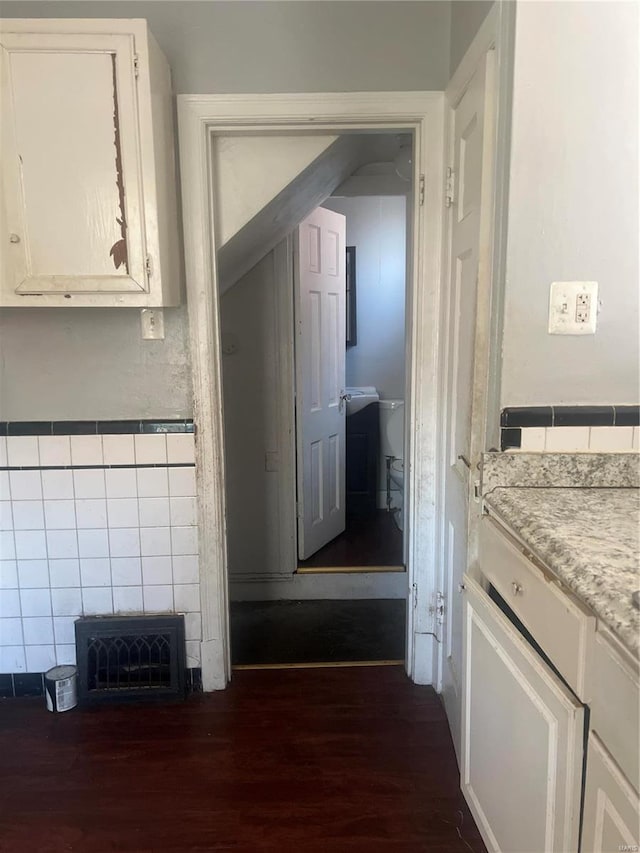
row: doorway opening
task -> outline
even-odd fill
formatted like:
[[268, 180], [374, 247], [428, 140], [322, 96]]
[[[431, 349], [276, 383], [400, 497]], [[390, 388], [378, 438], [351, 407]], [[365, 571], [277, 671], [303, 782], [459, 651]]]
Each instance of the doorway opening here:
[[[297, 211], [314, 198], [317, 175], [335, 151], [331, 192], [288, 232], [286, 236], [234, 282], [225, 281], [220, 300], [224, 402], [227, 526], [232, 652], [233, 665], [305, 664], [386, 661], [404, 662], [406, 629], [405, 512], [410, 498], [403, 478], [407, 424], [404, 412], [410, 405], [410, 372], [407, 368], [407, 285], [412, 254], [413, 180], [413, 134], [395, 129], [384, 133], [305, 137], [298, 151], [291, 137], [280, 137], [296, 167], [285, 172], [288, 184], [277, 192], [272, 220], [285, 220], [287, 200], [295, 195]], [[222, 176], [239, 149], [230, 135], [221, 139], [216, 165]], [[217, 253], [221, 270], [230, 269], [228, 243], [240, 239], [234, 233]], [[254, 227], [262, 211], [252, 212], [247, 229], [262, 240], [269, 226]], [[274, 136], [269, 136], [263, 154], [274, 163]], [[251, 156], [259, 159], [258, 141], [252, 138]], [[275, 200], [265, 197], [262, 202], [268, 208]]]
[[[413, 237], [407, 302], [407, 347], [411, 394], [405, 400], [405, 473], [410, 501], [405, 508], [405, 573], [383, 573], [387, 581], [400, 580], [404, 589], [406, 625], [405, 670], [417, 683], [432, 683], [437, 653], [433, 608], [439, 551], [438, 524], [440, 505], [438, 475], [442, 460], [439, 425], [442, 413], [441, 306], [444, 214], [444, 96], [443, 92], [341, 93], [259, 95], [186, 95], [178, 97], [185, 246], [185, 259], [195, 411], [198, 439], [196, 445], [202, 622], [201, 652], [204, 690], [224, 689], [231, 676], [230, 598], [237, 598], [238, 585], [249, 591], [252, 560], [244, 561], [245, 581], [232, 581], [228, 557], [230, 534], [227, 493], [235, 474], [225, 466], [225, 432], [221, 402], [223, 351], [235, 344], [222, 336], [220, 296], [224, 293], [227, 260], [249, 272], [265, 253], [253, 254], [241, 245], [235, 255], [223, 259], [229, 214], [247, 214], [237, 184], [249, 185], [253, 199], [276, 174], [261, 169], [257, 177], [250, 167], [233, 172], [226, 194], [215, 161], [217, 143], [222, 135], [245, 135], [251, 148], [251, 137], [278, 134], [277, 147], [283, 149], [282, 135], [361, 134], [410, 132], [414, 138], [411, 231]], [[275, 490], [268, 508], [276, 512], [277, 524], [269, 529], [290, 545], [288, 560], [277, 565], [269, 598], [277, 598], [279, 585], [291, 589], [303, 575], [295, 572], [295, 513], [289, 513], [292, 496]], [[334, 575], [339, 585], [366, 584], [372, 573]], [[272, 207], [265, 217], [275, 223], [281, 244], [290, 229], [280, 227], [280, 219]], [[272, 266], [291, 263], [289, 255], [276, 245]], [[319, 204], [333, 191], [319, 179], [321, 193], [314, 204]], [[247, 513], [255, 509], [254, 495], [245, 493]], [[248, 214], [257, 232], [266, 220]], [[292, 351], [283, 347], [277, 358], [292, 360]], [[292, 463], [289, 456], [275, 460], [281, 467]], [[295, 210], [295, 197], [289, 197], [286, 211]], [[271, 399], [276, 411], [283, 410], [281, 399]], [[299, 212], [298, 221], [308, 214], [308, 210]], [[244, 311], [249, 316], [252, 305], [247, 303]], [[286, 316], [285, 307], [274, 316]]]
[[[309, 545], [305, 536], [306, 503], [298, 515], [298, 572], [343, 571], [404, 571], [404, 461], [406, 373], [406, 329], [405, 318], [407, 263], [410, 253], [407, 217], [411, 215], [412, 139], [410, 134], [380, 134], [368, 137], [361, 153], [362, 164], [323, 203], [321, 209], [344, 217], [346, 283], [344, 368], [340, 357], [341, 407], [345, 425], [343, 473], [344, 491], [344, 514], [339, 514], [338, 524], [323, 531], [318, 525]], [[311, 330], [304, 327], [305, 315], [301, 305], [296, 350], [301, 360], [296, 373], [298, 403], [303, 399], [308, 380], [304, 375], [305, 337]], [[314, 472], [304, 469], [303, 447], [298, 449], [298, 501]], [[294, 288], [315, 287], [316, 273], [304, 274], [302, 257]], [[327, 346], [322, 356], [325, 370], [331, 368], [331, 346]], [[300, 248], [309, 225], [309, 219], [297, 231]], [[298, 405], [298, 431], [305, 420], [305, 411]], [[319, 225], [312, 225], [314, 236]], [[319, 211], [309, 218], [318, 219]]]

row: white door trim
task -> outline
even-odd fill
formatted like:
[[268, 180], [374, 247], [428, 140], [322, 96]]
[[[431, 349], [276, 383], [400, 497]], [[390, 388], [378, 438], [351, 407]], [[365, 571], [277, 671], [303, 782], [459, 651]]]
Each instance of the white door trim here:
[[[444, 97], [442, 92], [386, 92], [261, 95], [179, 95], [178, 108], [187, 292], [192, 360], [199, 523], [203, 687], [207, 691], [224, 688], [231, 675], [228, 618], [228, 585], [225, 516], [225, 486], [220, 339], [219, 287], [213, 236], [215, 232], [214, 209], [215, 180], [211, 166], [212, 137], [216, 132], [245, 130], [294, 132], [364, 130], [402, 128], [415, 133], [415, 161], [413, 221], [414, 235], [407, 303], [408, 325], [407, 449], [405, 462], [410, 500], [406, 516], [408, 586], [417, 595], [408, 596], [407, 671], [417, 681], [430, 683], [434, 656], [429, 608], [435, 591], [437, 558], [436, 531], [439, 510], [436, 477], [440, 447], [437, 430], [441, 410], [439, 325], [441, 280], [443, 200], [443, 129]], [[420, 175], [425, 179], [424, 206], [420, 205]]]

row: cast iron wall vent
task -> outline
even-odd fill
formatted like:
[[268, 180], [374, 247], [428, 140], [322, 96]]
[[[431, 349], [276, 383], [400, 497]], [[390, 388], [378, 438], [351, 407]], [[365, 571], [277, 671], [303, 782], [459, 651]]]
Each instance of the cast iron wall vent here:
[[80, 702], [87, 703], [134, 700], [184, 698], [186, 686], [184, 617], [180, 615], [161, 615], [157, 616], [111, 617], [85, 617], [75, 621], [75, 628], [78, 674], [78, 697]]

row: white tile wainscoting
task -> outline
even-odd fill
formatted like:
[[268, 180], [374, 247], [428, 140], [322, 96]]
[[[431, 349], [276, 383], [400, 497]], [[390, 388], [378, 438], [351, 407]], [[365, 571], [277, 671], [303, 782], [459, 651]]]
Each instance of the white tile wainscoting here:
[[200, 667], [201, 625], [193, 433], [37, 435], [0, 435], [0, 673], [42, 672], [56, 664], [75, 663], [74, 620], [81, 615], [144, 614], [173, 612], [185, 614], [187, 667]]
[[561, 426], [557, 427], [523, 427], [521, 433], [521, 446], [517, 448], [510, 448], [510, 452], [534, 452], [538, 451], [551, 452], [631, 452], [640, 450], [640, 428], [629, 426]]

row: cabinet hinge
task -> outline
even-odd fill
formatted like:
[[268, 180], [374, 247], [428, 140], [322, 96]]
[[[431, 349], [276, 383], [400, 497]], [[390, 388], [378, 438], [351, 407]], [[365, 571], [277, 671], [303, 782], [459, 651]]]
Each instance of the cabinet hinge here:
[[425, 195], [425, 176], [420, 174], [419, 183], [419, 205], [424, 207]]
[[147, 277], [151, 277], [153, 273], [153, 263], [151, 255], [147, 254], [145, 262], [145, 270]]
[[446, 172], [445, 206], [448, 208], [452, 206], [455, 201], [455, 173], [452, 167], [447, 167]]
[[134, 54], [133, 59], [134, 78], [138, 78], [139, 74], [139, 58], [138, 54]]

